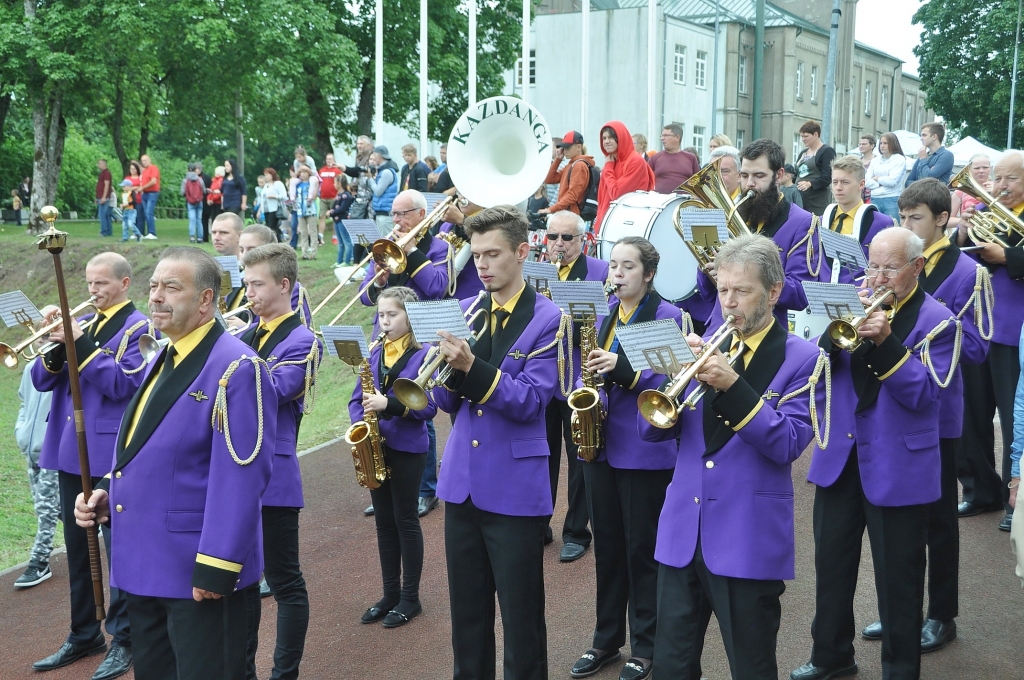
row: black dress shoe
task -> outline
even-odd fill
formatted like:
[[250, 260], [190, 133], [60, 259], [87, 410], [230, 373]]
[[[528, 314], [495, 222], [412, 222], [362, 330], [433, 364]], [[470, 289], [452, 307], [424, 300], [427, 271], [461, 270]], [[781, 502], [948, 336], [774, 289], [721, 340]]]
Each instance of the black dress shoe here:
[[927, 619], [922, 627], [921, 636], [921, 653], [926, 653], [936, 651], [944, 647], [946, 643], [956, 639], [956, 624], [954, 619], [948, 622], [932, 619]]
[[960, 518], [975, 516], [984, 513], [997, 511], [1003, 508], [1002, 503], [998, 503], [989, 505], [981, 505], [970, 502], [962, 502], [958, 506], [957, 513]]
[[400, 603], [399, 606], [389, 612], [384, 618], [382, 624], [384, 628], [395, 628], [400, 627], [406, 624], [422, 612], [422, 605], [417, 601], [415, 604], [404, 603]]
[[582, 557], [586, 551], [586, 547], [582, 545], [574, 543], [565, 543], [560, 553], [559, 560], [564, 563], [575, 561]]
[[363, 512], [364, 516], [373, 516], [374, 514], [374, 508], [372, 504], [372, 503], [366, 508], [365, 508]]
[[37, 671], [50, 671], [68, 665], [82, 658], [106, 652], [106, 641], [101, 632], [92, 642], [74, 644], [66, 641], [57, 652], [33, 664], [33, 669]]
[[790, 680], [830, 680], [834, 678], [856, 674], [859, 670], [855, 662], [845, 666], [829, 668], [818, 667], [809, 662], [791, 672], [790, 676]]
[[645, 668], [641, 661], [635, 657], [629, 659], [620, 672], [619, 680], [643, 680], [647, 678], [651, 675], [653, 668], [653, 663], [649, 663]]
[[125, 674], [131, 669], [133, 661], [132, 648], [114, 644], [111, 644], [110, 648], [104, 660], [94, 674], [91, 680], [112, 680]]
[[998, 526], [999, 530], [1007, 532], [1010, 532], [1012, 527], [1012, 521], [1013, 517], [1012, 513], [1007, 513]]
[[588, 677], [595, 674], [606, 665], [619, 660], [621, 656], [618, 650], [604, 652], [599, 655], [595, 650], [590, 649], [581, 656], [575, 663], [572, 668], [570, 673], [572, 678], [581, 678]]
[[437, 496], [430, 496], [428, 497], [421, 497], [418, 502], [418, 515], [420, 518], [424, 517], [437, 507], [439, 502]]
[[863, 629], [862, 636], [865, 640], [877, 641], [882, 639], [882, 625], [880, 621], [875, 621]]
[[553, 541], [553, 533], [549, 525], [545, 530], [544, 543], [545, 546], [551, 544]]
[[398, 604], [397, 600], [388, 600], [382, 599], [365, 611], [361, 618], [361, 623], [368, 624], [383, 620], [388, 614], [394, 606]]

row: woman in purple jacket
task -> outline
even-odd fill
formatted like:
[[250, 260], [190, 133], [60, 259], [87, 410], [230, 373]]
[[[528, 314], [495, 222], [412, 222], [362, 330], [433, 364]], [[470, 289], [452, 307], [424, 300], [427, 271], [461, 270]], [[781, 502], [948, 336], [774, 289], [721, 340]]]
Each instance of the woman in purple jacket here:
[[665, 378], [649, 370], [635, 371], [616, 339], [615, 327], [670, 318], [687, 333], [691, 330], [688, 315], [684, 326], [682, 311], [658, 295], [652, 284], [661, 257], [653, 245], [642, 237], [624, 237], [613, 247], [609, 263], [610, 281], [617, 288], [609, 316], [604, 319], [598, 335], [598, 348], [590, 353], [586, 366], [603, 376], [602, 398], [607, 404], [603, 448], [593, 462], [583, 464], [588, 506], [594, 538], [597, 596], [596, 626], [592, 646], [571, 668], [572, 677], [586, 677], [620, 658], [619, 648], [625, 644], [627, 616], [629, 625], [631, 656], [620, 672], [619, 679], [634, 680], [651, 675], [656, 625], [658, 565], [654, 558], [658, 521], [676, 460], [675, 441], [646, 443], [637, 436], [638, 397], [643, 390], [657, 388]]
[[422, 410], [413, 411], [402, 405], [393, 392], [394, 381], [400, 377], [415, 378], [428, 350], [413, 339], [405, 306], [406, 302], [418, 300], [416, 294], [406, 286], [382, 290], [377, 303], [379, 329], [387, 334], [385, 341], [374, 349], [369, 360], [376, 388], [373, 394], [364, 394], [358, 379], [349, 406], [351, 422], [363, 420], [365, 411], [377, 412], [380, 432], [385, 441], [385, 460], [390, 472], [389, 478], [378, 488], [370, 491], [374, 509], [383, 584], [383, 597], [363, 614], [361, 621], [367, 624], [383, 620], [383, 627], [390, 628], [402, 626], [420, 613], [419, 584], [423, 560], [423, 538], [418, 515], [419, 488], [428, 447], [427, 422], [436, 416], [436, 405], [431, 402]]

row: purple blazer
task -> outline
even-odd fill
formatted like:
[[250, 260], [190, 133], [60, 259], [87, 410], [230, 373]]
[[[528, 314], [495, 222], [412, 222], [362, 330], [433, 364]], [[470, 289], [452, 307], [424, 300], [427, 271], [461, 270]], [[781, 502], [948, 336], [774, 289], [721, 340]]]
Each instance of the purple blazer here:
[[[138, 338], [151, 330], [150, 320], [129, 302], [108, 320], [94, 339], [88, 331], [75, 342], [80, 369], [80, 378], [90, 470], [92, 477], [101, 477], [110, 472], [116, 434], [126, 407], [142, 382], [144, 362], [138, 350]], [[65, 348], [59, 347], [32, 364], [31, 375], [35, 388], [40, 391], [53, 391], [51, 408], [39, 461], [40, 467], [77, 475], [81, 474]]]
[[[474, 299], [484, 288], [482, 283], [479, 278], [475, 262], [471, 257], [462, 270], [457, 276], [456, 280], [455, 297], [460, 300], [465, 299]], [[455, 227], [450, 222], [446, 222], [441, 225], [439, 233], [446, 233], [452, 231]], [[457, 253], [453, 253], [453, 258], [456, 254]]]
[[[500, 514], [523, 516], [543, 516], [552, 514], [552, 502], [547, 458], [549, 454], [544, 415], [546, 407], [558, 385], [556, 336], [561, 322], [561, 313], [558, 307], [527, 284], [513, 312], [507, 320], [497, 346], [492, 347], [491, 336], [486, 331], [472, 349], [476, 358], [468, 374], [456, 371], [447, 384], [432, 390], [438, 407], [457, 416], [446, 445], [436, 494], [448, 503], [464, 503], [470, 496], [479, 509]], [[481, 303], [481, 308], [490, 310], [491, 300], [489, 295]], [[474, 329], [482, 329], [485, 319], [482, 314]], [[460, 302], [464, 311], [474, 300]]]
[[[931, 341], [930, 356], [937, 373], [944, 378], [952, 362], [955, 328], [949, 310], [919, 288], [904, 304], [892, 321], [892, 334], [878, 346], [866, 341], [855, 353], [829, 348], [832, 362], [832, 385], [831, 434], [828, 447], [823, 450], [816, 446], [807, 479], [819, 486], [828, 487], [836, 482], [855, 446], [864, 495], [876, 506], [902, 506], [929, 503], [940, 498], [939, 405], [940, 389], [921, 360], [921, 350], [916, 348], [944, 319], [952, 322]], [[864, 383], [859, 396], [855, 387], [853, 370]], [[818, 340], [823, 348], [831, 342], [824, 336]]]
[[[407, 266], [404, 272], [398, 275], [390, 275], [384, 287], [406, 286], [414, 290], [421, 301], [441, 299], [447, 297], [449, 284], [448, 262], [451, 249], [446, 242], [428, 233], [407, 256]], [[367, 306], [375, 306], [380, 289], [371, 285], [361, 296], [362, 303]], [[376, 268], [371, 266], [367, 270], [363, 285], [372, 280]]]
[[[581, 254], [574, 263], [566, 280], [571, 281], [596, 281], [603, 284], [607, 281], [609, 267], [608, 262]], [[580, 323], [573, 323], [573, 356], [572, 360], [573, 372], [570, 383], [574, 385], [581, 374], [580, 327]], [[554, 398], [562, 401], [566, 401], [566, 395], [562, 394], [561, 389], [555, 389]]]
[[[378, 414], [379, 429], [388, 448], [409, 453], [426, 454], [429, 447], [427, 424], [436, 416], [437, 406], [430, 398], [425, 409], [413, 411], [404, 406], [394, 394], [394, 383], [399, 378], [415, 379], [428, 351], [429, 345], [417, 350], [410, 347], [385, 374], [382, 363], [383, 345], [378, 345], [372, 352], [369, 360], [375, 383], [383, 394], [388, 397], [388, 407]], [[363, 393], [361, 383], [357, 376], [353, 393], [348, 405], [351, 423], [357, 422], [365, 418], [362, 403]]]
[[[802, 281], [818, 281], [821, 267], [820, 235], [815, 232], [814, 215], [783, 198], [783, 206], [776, 218], [767, 223], [760, 233], [774, 240], [779, 248], [785, 275], [785, 283], [778, 302], [774, 309], [774, 314], [784, 328], [788, 328], [788, 310], [800, 311], [807, 307], [807, 300], [802, 285]], [[717, 288], [705, 273], [699, 272], [698, 277], [698, 286], [705, 299], [715, 298], [715, 306], [708, 318], [707, 330], [714, 331], [722, 324], [721, 304], [717, 299]], [[811, 249], [810, 266], [815, 272], [808, 271], [808, 241]]]
[[[618, 358], [615, 369], [604, 377], [604, 385], [601, 391], [607, 408], [604, 445], [596, 460], [608, 462], [611, 467], [622, 469], [664, 470], [673, 468], [676, 463], [676, 442], [646, 442], [637, 438], [635, 424], [638, 411], [637, 398], [646, 389], [657, 389], [665, 377], [650, 370], [634, 371], [621, 345], [617, 350]], [[633, 324], [669, 318], [682, 328], [682, 314], [679, 309], [652, 291], [648, 299], [635, 314]], [[603, 319], [598, 336], [598, 347], [603, 347], [618, 315], [619, 304], [617, 300], [611, 309], [611, 314]], [[581, 377], [577, 382], [577, 386], [582, 384]]]
[[[726, 392], [708, 392], [694, 411], [683, 410], [674, 429], [655, 429], [638, 413], [637, 422], [640, 435], [645, 441], [663, 441], [674, 445], [679, 437], [676, 467], [659, 521], [655, 558], [665, 565], [681, 568], [691, 564], [699, 538], [705, 562], [712, 573], [727, 577], [768, 580], [793, 579], [795, 546], [793, 489], [791, 465], [813, 438], [809, 390], [780, 404], [781, 398], [806, 387], [821, 353], [813, 344], [787, 332], [785, 325], [775, 323], [751, 358], [743, 376]], [[819, 421], [823, 419], [825, 389], [819, 382], [816, 396]], [[687, 388], [687, 392], [698, 384], [694, 381]]]
[[[111, 568], [111, 584], [133, 595], [191, 599], [193, 586], [226, 595], [259, 581], [263, 566], [260, 500], [270, 481], [277, 427], [278, 400], [269, 371], [261, 361], [254, 366], [252, 349], [215, 324], [204, 339], [175, 368], [171, 376], [152, 393], [130, 443], [124, 442], [143, 389], [139, 390], [126, 409], [118, 435], [112, 478], [103, 481], [109, 488], [113, 542]], [[226, 384], [227, 422], [224, 431], [213, 428], [212, 417], [221, 379], [237, 359], [237, 368]], [[146, 381], [156, 378], [163, 366], [166, 350], [146, 368]], [[256, 370], [260, 372], [262, 409], [257, 406]], [[259, 450], [256, 446], [258, 434], [263, 436]]]
[[1019, 346], [1021, 328], [1024, 323], [1024, 272], [1024, 247], [1021, 247], [1020, 239], [1010, 238], [1010, 242], [1014, 247], [1004, 249], [1006, 260], [1005, 265], [989, 265], [972, 253], [971, 257], [990, 269], [994, 294], [999, 306], [999, 314], [995, 316], [991, 342], [1011, 346]]
[[[867, 259], [870, 244], [879, 231], [894, 225], [893, 219], [878, 210], [876, 206], [868, 204], [861, 207], [854, 215], [854, 234], [862, 246]], [[854, 284], [854, 279], [863, 275], [863, 270], [859, 268], [853, 271], [842, 267], [839, 274], [838, 283]], [[821, 282], [831, 282], [832, 270], [832, 260], [823, 256], [820, 277]], [[831, 204], [826, 207], [821, 220], [821, 228], [826, 229], [830, 228], [831, 221], [837, 208], [837, 204]]]
[[[981, 337], [981, 332], [974, 320], [976, 307], [987, 313], [986, 307], [973, 298], [975, 292], [974, 287], [982, 266], [962, 253], [956, 245], [952, 244], [946, 249], [929, 277], [923, 271], [919, 277], [919, 284], [923, 290], [945, 306], [955, 316], [959, 317], [963, 331], [960, 362], [973, 365], [981, 364], [987, 355], [989, 342]], [[958, 364], [953, 378], [947, 388], [940, 390], [940, 415], [939, 424], [940, 438], [958, 439], [962, 433], [964, 403], [962, 374]]]
[[[267, 363], [277, 396], [277, 427], [271, 480], [262, 498], [262, 506], [304, 508], [302, 482], [297, 455], [297, 436], [304, 409], [307, 365], [312, 359], [311, 351], [314, 343], [318, 345], [317, 364], [312, 367], [315, 375], [323, 349], [322, 344], [304, 324], [297, 313], [282, 322], [267, 338], [257, 354]], [[249, 346], [255, 345], [254, 337], [258, 326], [253, 326], [239, 337]]]

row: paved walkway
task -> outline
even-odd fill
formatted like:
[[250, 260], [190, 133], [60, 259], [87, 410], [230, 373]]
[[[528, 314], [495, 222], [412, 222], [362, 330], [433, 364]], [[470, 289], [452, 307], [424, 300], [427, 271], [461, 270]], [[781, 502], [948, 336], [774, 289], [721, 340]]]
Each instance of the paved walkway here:
[[[311, 597], [311, 623], [301, 677], [320, 680], [367, 678], [438, 680], [451, 677], [452, 664], [443, 542], [443, 506], [423, 520], [426, 554], [421, 591], [424, 613], [405, 627], [393, 630], [359, 624], [359, 616], [381, 593], [373, 520], [362, 515], [369, 494], [356, 485], [350, 456], [343, 445], [333, 445], [305, 456], [301, 461], [306, 487], [307, 507], [302, 516], [302, 559]], [[997, 530], [998, 513], [961, 520], [961, 572], [959, 638], [945, 649], [923, 658], [923, 677], [929, 680], [1002, 679], [1021, 678], [1020, 651], [1024, 646], [1021, 618], [1024, 596], [1014, 575], [1008, 535]], [[94, 657], [42, 676], [31, 671], [31, 663], [57, 650], [68, 631], [66, 562], [63, 555], [53, 556], [54, 578], [23, 593], [11, 587], [17, 574], [7, 574], [0, 582], [0, 679], [88, 680], [102, 658]], [[560, 539], [546, 549], [545, 567], [550, 678], [568, 678], [570, 665], [589, 646], [594, 618], [594, 563], [591, 551], [575, 563], [559, 564]], [[804, 482], [809, 456], [796, 463], [797, 579], [786, 586], [778, 653], [781, 678], [809, 658], [814, 579], [811, 516], [813, 486]], [[856, 599], [858, 628], [876, 618], [871, 562], [865, 538], [860, 586]], [[704, 656], [704, 674], [708, 680], [728, 680], [729, 674], [723, 647], [713, 620]], [[861, 678], [880, 678], [879, 643], [855, 641]], [[264, 600], [262, 641], [272, 641], [276, 609], [272, 599]], [[269, 677], [272, 648], [264, 643], [259, 655], [260, 677]], [[600, 680], [617, 678], [617, 664], [594, 676]], [[439, 439], [445, 440], [447, 418], [437, 419]], [[555, 517], [564, 516], [564, 504], [559, 504]]]

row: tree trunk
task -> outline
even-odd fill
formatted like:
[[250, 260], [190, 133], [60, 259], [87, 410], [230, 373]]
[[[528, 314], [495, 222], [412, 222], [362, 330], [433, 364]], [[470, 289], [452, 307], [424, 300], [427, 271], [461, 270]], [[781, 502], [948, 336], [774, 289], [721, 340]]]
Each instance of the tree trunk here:
[[318, 85], [317, 75], [310, 67], [305, 66], [307, 86], [305, 90], [305, 94], [314, 136], [314, 150], [322, 160], [328, 154], [334, 153], [330, 132], [331, 111], [329, 102]]
[[0, 147], [3, 144], [5, 136], [4, 132], [5, 130], [5, 124], [6, 118], [9, 112], [12, 99], [12, 94], [7, 94], [0, 96]]
[[[373, 83], [370, 78], [365, 78], [360, 89], [359, 99], [357, 111], [357, 126], [359, 134], [373, 138], [374, 132], [372, 128], [374, 113], [374, 92]], [[381, 143], [378, 138], [375, 143]], [[378, 136], [383, 132], [377, 131]]]
[[39, 92], [32, 97], [32, 110], [34, 142], [33, 171], [31, 202], [30, 228], [37, 233], [44, 232], [48, 225], [38, 216], [43, 207], [55, 204], [56, 190], [61, 170], [67, 126], [63, 114], [63, 86], [57, 84], [51, 93]]
[[114, 107], [112, 118], [111, 132], [114, 149], [122, 168], [124, 178], [130, 176], [130, 160], [124, 147], [123, 138], [124, 99], [123, 80], [123, 76], [119, 74], [117, 80]]
[[244, 176], [245, 160], [244, 135], [243, 128], [243, 114], [241, 100], [241, 92], [239, 91], [236, 95], [234, 116], [236, 140], [236, 159], [238, 166], [235, 170], [238, 174]]
[[139, 151], [138, 159], [147, 154], [149, 141], [150, 123], [150, 101], [148, 97], [144, 106], [140, 130]]

